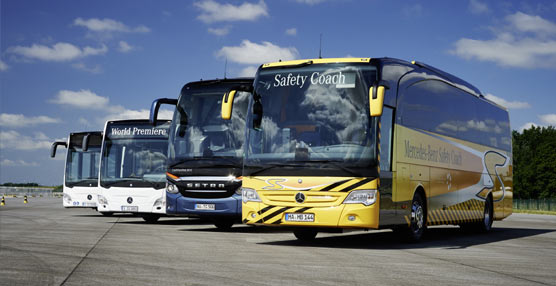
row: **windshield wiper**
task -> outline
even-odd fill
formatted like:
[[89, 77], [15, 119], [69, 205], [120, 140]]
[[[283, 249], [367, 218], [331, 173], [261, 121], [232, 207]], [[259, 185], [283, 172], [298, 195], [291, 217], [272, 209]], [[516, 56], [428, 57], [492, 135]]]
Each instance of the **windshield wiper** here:
[[105, 187], [109, 187], [115, 185], [119, 183], [129, 183], [138, 182], [142, 182], [143, 180], [139, 178], [128, 177], [120, 180], [116, 180], [112, 181], [104, 182], [101, 181], [101, 185]]
[[339, 160], [330, 160], [322, 159], [320, 160], [297, 160], [287, 161], [290, 162], [309, 163], [313, 163], [317, 164], [319, 163], [324, 164], [331, 165], [355, 177], [359, 177], [361, 175], [360, 174], [342, 165]]

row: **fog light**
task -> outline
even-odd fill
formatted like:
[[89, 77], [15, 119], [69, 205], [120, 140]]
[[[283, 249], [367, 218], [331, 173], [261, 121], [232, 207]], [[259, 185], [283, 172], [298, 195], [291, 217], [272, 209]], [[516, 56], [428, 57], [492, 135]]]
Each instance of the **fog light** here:
[[350, 215], [349, 217], [348, 215], [348, 220], [351, 221], [355, 221], [356, 217], [352, 215]]

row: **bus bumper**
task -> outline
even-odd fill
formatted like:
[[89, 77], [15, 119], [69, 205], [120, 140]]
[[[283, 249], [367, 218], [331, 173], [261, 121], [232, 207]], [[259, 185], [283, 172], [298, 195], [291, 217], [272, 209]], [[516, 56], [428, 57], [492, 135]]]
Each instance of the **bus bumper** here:
[[[379, 228], [379, 200], [372, 205], [366, 206], [359, 204], [344, 204], [333, 206], [306, 207], [298, 206], [271, 206], [263, 203], [253, 202], [243, 203], [242, 208], [242, 219], [243, 223], [254, 225], [285, 226], [319, 227], [322, 228], [352, 228], [375, 229]], [[295, 213], [314, 214], [314, 221], [303, 222], [286, 220], [286, 214]]]
[[203, 217], [234, 216], [241, 217], [241, 195], [235, 194], [230, 197], [224, 198], [195, 198], [185, 197], [180, 194], [174, 194], [166, 193], [166, 202], [167, 204], [166, 213], [170, 215], [181, 215]]

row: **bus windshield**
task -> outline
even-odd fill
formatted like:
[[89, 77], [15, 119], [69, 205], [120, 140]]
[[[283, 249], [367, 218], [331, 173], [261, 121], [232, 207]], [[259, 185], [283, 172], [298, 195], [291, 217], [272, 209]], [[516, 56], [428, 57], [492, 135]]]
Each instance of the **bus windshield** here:
[[[112, 186], [119, 187], [151, 187], [155, 189], [161, 189], [165, 187], [166, 177], [165, 178], [168, 142], [167, 129], [169, 124], [167, 122], [164, 129], [160, 126], [153, 128], [152, 126], [130, 127], [116, 127], [112, 126], [108, 128], [104, 142], [102, 156], [100, 185], [107, 188]], [[165, 132], [157, 133], [158, 137], [151, 133], [146, 136], [137, 135], [141, 132], [133, 134], [135, 130], [156, 130], [160, 129]]]
[[65, 178], [65, 183], [66, 187], [72, 187], [76, 186], [85, 187], [98, 187], [98, 170], [102, 137], [99, 131], [98, 133], [89, 133], [89, 146], [87, 151], [82, 151], [82, 144], [84, 136], [88, 133], [74, 133], [70, 134], [69, 146], [66, 159]]
[[71, 148], [68, 150], [68, 154], [66, 162], [66, 166], [65, 185], [68, 187], [78, 186], [97, 187], [98, 182], [98, 166], [100, 154], [100, 146], [94, 146], [89, 148], [87, 152], [83, 152], [80, 148]]
[[247, 175], [268, 171], [274, 175], [289, 169], [299, 176], [299, 171], [312, 172], [317, 175], [348, 176], [373, 176], [367, 171], [376, 165], [376, 120], [369, 117], [368, 96], [370, 87], [377, 78], [376, 68], [369, 65], [345, 64], [316, 64], [299, 67], [291, 67], [268, 69], [261, 69], [255, 82], [255, 93], [253, 97], [253, 110], [258, 100], [262, 108], [262, 120], [259, 129], [253, 129], [252, 117], [248, 131], [248, 145], [245, 158], [245, 168]]
[[170, 129], [169, 150], [168, 166], [172, 168], [182, 164], [188, 167], [224, 167], [241, 168], [242, 163], [247, 105], [250, 94], [245, 92], [237, 92], [234, 99], [234, 109], [231, 120], [222, 120], [221, 115], [221, 103], [223, 95], [230, 89], [229, 84], [207, 89], [196, 88], [183, 93], [174, 113], [173, 123]]

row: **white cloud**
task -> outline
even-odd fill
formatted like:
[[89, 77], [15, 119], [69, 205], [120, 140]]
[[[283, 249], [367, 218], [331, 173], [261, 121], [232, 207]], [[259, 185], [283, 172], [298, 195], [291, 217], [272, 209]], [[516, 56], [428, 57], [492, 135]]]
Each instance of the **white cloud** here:
[[93, 67], [90, 67], [86, 65], [83, 63], [74, 63], [76, 64], [72, 64], [72, 67], [76, 68], [76, 69], [88, 72], [94, 74], [99, 74], [103, 71], [100, 65], [98, 65], [98, 64]]
[[235, 21], [254, 21], [261, 17], [269, 15], [267, 6], [262, 0], [257, 3], [252, 3], [244, 2], [243, 4], [236, 6], [232, 4], [221, 4], [212, 0], [205, 0], [197, 2], [193, 4], [203, 12], [197, 18], [204, 22], [208, 23], [228, 21], [228, 22]]
[[9, 69], [9, 67], [4, 61], [0, 60], [0, 71], [5, 71]]
[[28, 59], [33, 59], [45, 61], [69, 61], [90, 56], [105, 54], [109, 49], [104, 44], [99, 48], [95, 48], [87, 46], [82, 49], [70, 43], [58, 42], [51, 47], [43, 45], [35, 44], [29, 47], [21, 46], [16, 46], [8, 48], [8, 52], [16, 54]]
[[43, 116], [27, 117], [22, 114], [18, 114], [0, 113], [0, 126], [9, 127], [13, 128], [16, 127], [25, 127], [37, 125], [42, 124], [46, 124], [57, 123], [61, 121], [59, 119], [53, 118], [47, 116]]
[[531, 107], [529, 103], [520, 101], [508, 101], [502, 98], [495, 96], [491, 94], [486, 94], [485, 97], [486, 98], [496, 103], [509, 109], [524, 109], [529, 108]]
[[99, 96], [90, 90], [83, 90], [77, 91], [63, 90], [59, 91], [55, 98], [50, 101], [54, 103], [62, 105], [67, 105], [78, 108], [83, 109], [104, 109], [107, 105], [110, 100], [106, 97]]
[[556, 24], [544, 19], [539, 16], [529, 15], [521, 12], [517, 12], [517, 13], [507, 16], [506, 19], [514, 28], [522, 32], [530, 32], [538, 34], [556, 34]]
[[11, 166], [15, 167], [19, 166], [28, 167], [34, 167], [39, 166], [39, 164], [35, 162], [28, 162], [21, 160], [17, 160], [13, 161], [8, 159], [5, 159], [1, 161], [0, 164], [4, 166]]
[[472, 14], [481, 14], [486, 13], [490, 10], [489, 9], [486, 3], [483, 3], [478, 0], [470, 0], [469, 5], [469, 10], [470, 10]]
[[241, 70], [239, 77], [254, 77], [255, 74], [258, 68], [255, 66], [248, 66]]
[[149, 28], [143, 25], [138, 26], [133, 28], [126, 25], [121, 22], [111, 19], [106, 18], [102, 19], [94, 18], [88, 19], [76, 18], [73, 24], [76, 26], [80, 26], [84, 27], [93, 32], [116, 32], [139, 33], [145, 33], [150, 32]]
[[23, 135], [16, 131], [9, 130], [7, 131], [0, 131], [0, 147], [3, 149], [28, 150], [49, 149], [53, 141], [44, 135], [44, 133], [36, 133], [34, 137]]
[[224, 27], [222, 28], [208, 28], [208, 32], [215, 35], [219, 36], [223, 36], [228, 34], [230, 31], [230, 27]]
[[539, 125], [533, 122], [530, 122], [526, 123], [519, 128], [518, 131], [521, 133], [524, 131], [522, 130], [529, 129], [534, 126], [537, 127], [539, 127]]
[[284, 61], [296, 59], [299, 55], [297, 49], [293, 47], [281, 47], [265, 41], [260, 44], [254, 43], [247, 40], [243, 40], [240, 46], [224, 46], [216, 53], [217, 57], [226, 58], [230, 61], [242, 64], [261, 64], [267, 62], [282, 60]]
[[303, 4], [314, 5], [319, 4], [327, 0], [294, 0], [297, 2]]
[[506, 17], [507, 26], [497, 29], [502, 31], [497, 33], [493, 39], [487, 40], [480, 40], [465, 38], [459, 39], [455, 44], [455, 49], [449, 52], [465, 59], [475, 59], [481, 61], [486, 61], [493, 62], [501, 66], [517, 67], [524, 68], [552, 68], [556, 67], [556, 24], [540, 17], [518, 12]]
[[547, 114], [543, 115], [540, 115], [539, 117], [543, 123], [547, 124], [548, 125], [556, 126], [556, 114]]
[[126, 42], [124, 41], [119, 41], [118, 50], [123, 53], [126, 53], [134, 49], [134, 47], [133, 47]]
[[291, 29], [287, 29], [285, 32], [286, 35], [295, 36], [297, 33], [297, 29], [295, 28], [289, 28]]

